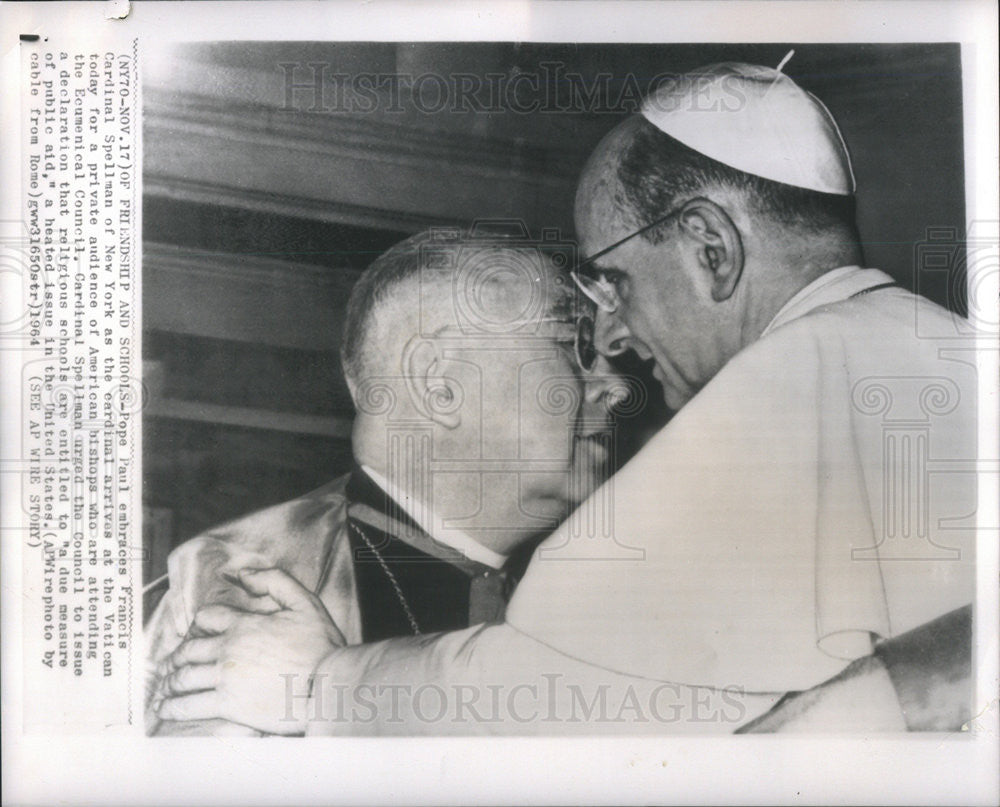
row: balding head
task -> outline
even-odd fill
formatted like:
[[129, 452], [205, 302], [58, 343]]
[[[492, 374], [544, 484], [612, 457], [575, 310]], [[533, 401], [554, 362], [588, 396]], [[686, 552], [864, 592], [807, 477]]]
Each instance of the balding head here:
[[547, 254], [551, 244], [534, 245], [520, 240], [439, 232], [422, 233], [404, 241], [376, 260], [358, 281], [350, 299], [341, 352], [356, 411], [352, 440], [357, 461], [398, 483], [414, 501], [422, 502], [483, 544], [504, 552], [526, 538], [549, 531], [567, 514], [568, 505], [604, 476], [610, 449], [598, 433], [609, 424], [608, 398], [623, 394], [621, 379], [606, 366], [585, 373], [577, 361], [577, 295], [569, 276], [557, 270]]
[[471, 335], [527, 333], [543, 318], [558, 317], [571, 321], [574, 316], [575, 296], [565, 276], [556, 270], [549, 256], [537, 248], [500, 235], [468, 236], [455, 229], [442, 228], [419, 233], [392, 247], [369, 266], [354, 285], [347, 307], [341, 351], [345, 374], [352, 383], [366, 375], [396, 370], [399, 351], [391, 349], [394, 344], [408, 341], [415, 335], [428, 336], [444, 328], [452, 328]]
[[[728, 199], [742, 209], [729, 211], [736, 219], [744, 212], [757, 230], [768, 233], [770, 243], [776, 238], [799, 254], [803, 240], [809, 242], [818, 259], [842, 265], [859, 252], [854, 196], [818, 192], [776, 182], [737, 170], [703, 155], [662, 132], [640, 115], [633, 115], [605, 137], [589, 159], [580, 180], [576, 198], [577, 223], [587, 219], [595, 203], [604, 207], [612, 203], [624, 225], [636, 229], [660, 218], [684, 200], [700, 195]], [[659, 241], [667, 227], [654, 228], [642, 236], [653, 244]]]
[[[787, 299], [821, 275], [841, 266], [860, 264], [862, 259], [855, 226], [853, 197], [809, 190], [747, 174], [694, 151], [636, 115], [621, 123], [598, 145], [581, 175], [575, 203], [576, 227], [583, 255], [590, 256], [628, 238], [585, 268], [600, 277], [620, 302], [614, 311], [598, 312], [597, 345], [608, 356], [633, 348], [643, 358], [653, 358], [669, 407], [676, 409], [683, 405], [737, 353], [757, 338]], [[663, 219], [663, 223], [633, 238], [637, 230]]]

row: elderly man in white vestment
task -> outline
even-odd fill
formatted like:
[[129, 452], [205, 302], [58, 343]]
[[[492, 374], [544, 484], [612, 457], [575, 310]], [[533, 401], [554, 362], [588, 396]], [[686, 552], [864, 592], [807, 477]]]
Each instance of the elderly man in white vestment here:
[[[950, 347], [959, 331], [948, 311], [899, 287], [887, 273], [862, 267], [863, 257], [854, 220], [855, 183], [846, 146], [827, 108], [777, 69], [721, 63], [663, 87], [598, 145], [579, 181], [575, 214], [584, 260], [575, 276], [597, 306], [596, 345], [608, 357], [630, 349], [651, 362], [675, 417], [613, 479], [613, 536], [600, 540], [576, 535], [572, 518], [540, 546], [500, 625], [346, 648], [273, 634], [281, 665], [259, 661], [234, 634], [197, 659], [221, 667], [215, 688], [166, 700], [160, 714], [175, 719], [221, 715], [240, 721], [271, 715], [272, 729], [289, 733], [717, 733], [769, 722], [766, 715], [786, 693], [810, 690], [829, 680], [830, 705], [811, 728], [902, 730], [950, 725], [968, 709], [968, 605], [973, 601], [975, 475], [962, 472], [976, 456], [974, 368]], [[911, 660], [934, 656], [922, 684], [908, 685], [873, 653], [897, 647]], [[920, 722], [933, 686], [942, 722]], [[302, 606], [303, 637], [318, 617]], [[174, 660], [180, 667], [198, 655], [196, 647]]]

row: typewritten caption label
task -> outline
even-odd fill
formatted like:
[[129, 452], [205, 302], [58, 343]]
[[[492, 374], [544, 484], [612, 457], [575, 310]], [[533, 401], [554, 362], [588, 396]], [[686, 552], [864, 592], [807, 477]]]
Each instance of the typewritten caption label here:
[[22, 388], [23, 456], [27, 461], [21, 496], [28, 523], [23, 550], [26, 598], [24, 608], [25, 730], [98, 730], [136, 722], [131, 703], [131, 656], [138, 596], [138, 566], [142, 551], [132, 467], [138, 459], [136, 439], [143, 400], [138, 331], [138, 79], [135, 52], [59, 50], [44, 42], [24, 50], [22, 97], [25, 110], [22, 150], [24, 220], [27, 232], [25, 254], [29, 279]]

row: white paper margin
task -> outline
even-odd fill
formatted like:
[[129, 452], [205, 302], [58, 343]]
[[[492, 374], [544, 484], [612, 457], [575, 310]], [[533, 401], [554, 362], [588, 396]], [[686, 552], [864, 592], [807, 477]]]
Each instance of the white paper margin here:
[[[887, 738], [749, 737], [709, 739], [596, 739], [228, 740], [147, 740], [141, 737], [21, 737], [20, 579], [22, 566], [18, 546], [3, 542], [3, 728], [4, 800], [10, 804], [93, 803], [111, 804], [418, 803], [832, 803], [984, 804], [997, 802], [997, 545], [992, 535], [978, 553], [977, 691], [983, 710], [969, 736], [934, 735]], [[9, 220], [20, 215], [18, 34], [101, 36], [113, 25], [123, 40], [138, 36], [145, 49], [160, 41], [241, 39], [634, 41], [639, 42], [817, 42], [962, 41], [968, 221], [997, 221], [997, 9], [989, 2], [731, 2], [420, 3], [137, 2], [124, 19], [105, 19], [106, 3], [9, 3], [2, 5], [2, 217]], [[993, 457], [998, 443], [996, 388], [981, 384], [981, 453]], [[996, 476], [983, 474], [980, 507], [997, 507]], [[997, 379], [997, 351], [980, 353], [980, 379]], [[4, 445], [18, 425], [3, 422]], [[4, 402], [13, 390], [3, 385]]]

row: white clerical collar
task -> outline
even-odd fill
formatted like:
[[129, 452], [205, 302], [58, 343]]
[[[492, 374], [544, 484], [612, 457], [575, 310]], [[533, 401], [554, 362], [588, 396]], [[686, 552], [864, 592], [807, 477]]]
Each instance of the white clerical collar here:
[[762, 337], [779, 327], [808, 313], [818, 307], [845, 300], [862, 291], [887, 282], [892, 282], [893, 278], [878, 269], [867, 269], [856, 266], [845, 266], [827, 272], [802, 289], [786, 302], [762, 333]]
[[362, 470], [393, 499], [408, 516], [422, 529], [436, 541], [460, 552], [467, 558], [495, 569], [502, 569], [508, 558], [488, 548], [460, 530], [445, 527], [442, 519], [435, 514], [432, 509], [389, 481], [386, 477], [366, 465], [362, 465]]

